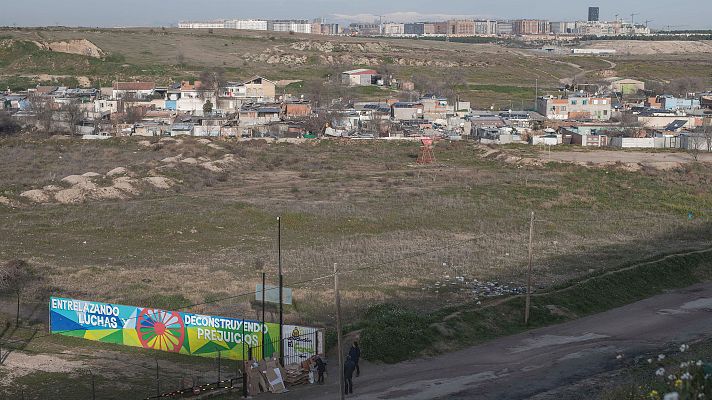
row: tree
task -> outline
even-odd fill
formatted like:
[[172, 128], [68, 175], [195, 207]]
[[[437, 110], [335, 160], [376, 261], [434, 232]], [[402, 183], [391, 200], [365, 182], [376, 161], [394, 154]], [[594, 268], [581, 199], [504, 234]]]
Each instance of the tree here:
[[4, 112], [0, 112], [0, 136], [13, 134], [19, 131], [20, 127], [12, 118], [8, 113]]
[[699, 161], [700, 154], [705, 145], [705, 138], [702, 134], [698, 133], [692, 133], [686, 137], [688, 140], [687, 145], [687, 149], [689, 153], [692, 157], [695, 162]]
[[208, 114], [212, 113], [213, 107], [213, 105], [211, 101], [209, 100], [207, 100], [203, 106], [203, 113], [207, 115]]
[[334, 120], [338, 117], [338, 113], [333, 111], [323, 110], [314, 114], [310, 117], [304, 121], [304, 126], [307, 131], [318, 136], [322, 136], [325, 132], [326, 128], [330, 126], [334, 123]]
[[16, 326], [19, 325], [21, 298], [23, 294], [33, 281], [37, 280], [37, 277], [34, 272], [26, 262], [22, 260], [11, 260], [0, 267], [0, 292], [15, 294], [17, 303], [16, 318]]
[[72, 135], [76, 135], [78, 132], [78, 128], [83, 116], [83, 112], [79, 105], [75, 103], [71, 103], [62, 107], [62, 109], [65, 113], [66, 117], [66, 120], [70, 127], [70, 131]]
[[53, 101], [48, 98], [40, 96], [31, 96], [29, 100], [31, 108], [35, 115], [35, 117], [40, 129], [47, 133], [51, 133], [52, 124], [55, 112], [53, 108]]

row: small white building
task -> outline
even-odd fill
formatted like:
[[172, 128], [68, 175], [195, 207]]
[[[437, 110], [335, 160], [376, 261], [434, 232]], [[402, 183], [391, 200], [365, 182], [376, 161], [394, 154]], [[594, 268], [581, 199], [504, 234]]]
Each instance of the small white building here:
[[342, 84], [350, 86], [369, 86], [377, 83], [377, 82], [380, 77], [377, 71], [372, 69], [355, 69], [357, 70], [345, 71], [341, 75]]

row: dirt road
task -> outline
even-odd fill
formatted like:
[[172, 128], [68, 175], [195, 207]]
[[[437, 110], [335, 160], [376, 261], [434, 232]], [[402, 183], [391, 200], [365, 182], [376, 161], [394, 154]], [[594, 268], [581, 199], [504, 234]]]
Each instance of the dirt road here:
[[[560, 389], [592, 376], [623, 367], [625, 360], [674, 345], [712, 337], [712, 282], [670, 292], [603, 313], [558, 325], [503, 338], [464, 350], [434, 358], [417, 360], [389, 366], [377, 365], [363, 365], [363, 376], [355, 379], [356, 394], [346, 397], [353, 399], [389, 399], [412, 400], [441, 399], [526, 399], [536, 396], [537, 400], [548, 399], [586, 398], [582, 393], [562, 395]], [[335, 370], [331, 372], [328, 385], [298, 388], [281, 398], [293, 399], [334, 399], [338, 396]], [[622, 360], [616, 359], [619, 354], [624, 355]]]
[[[538, 158], [543, 161], [554, 161], [576, 163], [576, 164], [601, 166], [614, 165], [618, 163], [622, 164], [633, 170], [638, 170], [643, 167], [647, 167], [661, 170], [674, 169], [679, 169], [685, 164], [695, 162], [693, 156], [687, 153], [679, 152], [660, 152], [626, 151], [594, 150], [596, 151], [553, 151], [551, 152], [541, 151]], [[712, 154], [706, 153], [698, 154], [698, 161], [703, 162], [712, 162]]]

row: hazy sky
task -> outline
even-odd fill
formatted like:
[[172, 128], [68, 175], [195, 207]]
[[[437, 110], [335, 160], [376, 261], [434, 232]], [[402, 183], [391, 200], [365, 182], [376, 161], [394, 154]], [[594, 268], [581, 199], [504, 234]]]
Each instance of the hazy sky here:
[[527, 17], [554, 20], [586, 19], [588, 5], [601, 6], [601, 19], [613, 19], [616, 13], [630, 21], [630, 13], [637, 12], [636, 21], [652, 20], [650, 27], [663, 27], [667, 25], [678, 25], [683, 28], [712, 28], [709, 18], [712, 13], [712, 0], [596, 0], [589, 3], [576, 0], [457, 0], [436, 1], [428, 0], [176, 0], [0, 0], [0, 25], [36, 26], [45, 25], [94, 26], [152, 26], [176, 24], [180, 20], [200, 20], [222, 18], [305, 18], [326, 17], [333, 20], [365, 14], [380, 15], [408, 15], [412, 20], [432, 15], [445, 16], [456, 15], [513, 18]]

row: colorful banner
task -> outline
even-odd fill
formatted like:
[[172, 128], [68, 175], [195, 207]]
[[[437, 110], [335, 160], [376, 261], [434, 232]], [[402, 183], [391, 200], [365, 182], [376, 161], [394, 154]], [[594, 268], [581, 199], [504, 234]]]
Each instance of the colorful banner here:
[[[250, 348], [261, 354], [262, 340], [264, 335], [265, 356], [270, 357], [278, 350], [279, 324], [252, 321], [130, 306], [52, 297], [49, 304], [51, 333], [83, 338], [89, 340], [198, 356], [217, 357], [218, 351], [222, 357], [237, 360], [247, 360]], [[289, 331], [286, 325], [282, 335], [289, 339], [295, 331], [314, 332], [315, 328], [289, 326]]]

